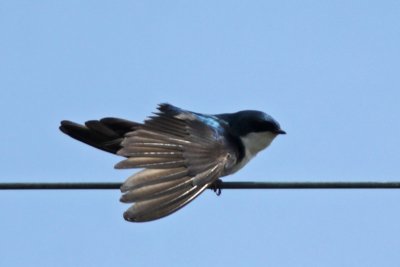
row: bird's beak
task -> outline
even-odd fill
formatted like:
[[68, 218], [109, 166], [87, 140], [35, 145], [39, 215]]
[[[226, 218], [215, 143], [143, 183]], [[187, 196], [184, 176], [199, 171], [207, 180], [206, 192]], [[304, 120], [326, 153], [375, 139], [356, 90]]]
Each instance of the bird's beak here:
[[277, 133], [280, 134], [286, 134], [286, 132], [282, 130], [278, 130]]

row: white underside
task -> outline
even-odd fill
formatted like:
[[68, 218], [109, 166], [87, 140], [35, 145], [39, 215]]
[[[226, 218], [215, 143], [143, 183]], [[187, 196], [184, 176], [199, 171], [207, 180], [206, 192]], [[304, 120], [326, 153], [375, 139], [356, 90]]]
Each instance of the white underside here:
[[233, 168], [231, 173], [233, 173], [239, 170], [244, 166], [259, 152], [264, 149], [268, 147], [277, 135], [277, 134], [269, 132], [261, 132], [257, 133], [251, 133], [241, 138], [245, 148], [245, 153], [244, 157], [240, 163]]

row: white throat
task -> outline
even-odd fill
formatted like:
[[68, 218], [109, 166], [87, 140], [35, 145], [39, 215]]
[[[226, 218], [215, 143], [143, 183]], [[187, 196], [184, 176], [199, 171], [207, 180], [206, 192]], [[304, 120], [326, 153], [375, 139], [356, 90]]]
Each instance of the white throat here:
[[231, 173], [232, 173], [236, 172], [249, 162], [257, 153], [269, 146], [274, 139], [277, 135], [277, 134], [269, 132], [253, 132], [255, 133], [250, 133], [243, 137], [241, 137], [241, 141], [242, 141], [245, 149], [245, 153], [244, 157], [240, 163], [234, 167]]
[[241, 137], [241, 139], [244, 145], [246, 152], [246, 157], [248, 153], [249, 154], [248, 156], [252, 157], [256, 155], [256, 154], [270, 145], [273, 140], [277, 135], [277, 134], [270, 132], [253, 132], [255, 133], [250, 133], [243, 137]]

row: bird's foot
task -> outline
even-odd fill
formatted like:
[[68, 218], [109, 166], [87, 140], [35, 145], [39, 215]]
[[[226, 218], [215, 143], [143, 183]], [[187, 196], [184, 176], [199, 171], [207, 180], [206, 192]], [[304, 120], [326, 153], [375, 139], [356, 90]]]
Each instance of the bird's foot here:
[[215, 192], [217, 196], [220, 196], [222, 192], [222, 187], [221, 189], [222, 181], [221, 179], [217, 179], [217, 180], [213, 182], [210, 186], [211, 189]]

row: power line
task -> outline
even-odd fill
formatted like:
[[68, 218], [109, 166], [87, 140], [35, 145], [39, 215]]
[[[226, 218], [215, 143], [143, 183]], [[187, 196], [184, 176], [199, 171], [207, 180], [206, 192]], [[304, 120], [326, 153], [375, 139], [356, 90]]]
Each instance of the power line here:
[[[217, 190], [220, 189], [400, 189], [400, 182], [324, 182], [225, 182], [219, 181], [216, 186]], [[22, 182], [18, 183], [0, 183], [0, 190], [94, 190], [115, 189], [119, 189], [122, 183], [104, 183], [94, 182], [90, 183], [86, 182], [82, 183], [43, 183], [39, 182], [35, 183], [29, 183]], [[209, 188], [215, 190], [215, 188]]]

